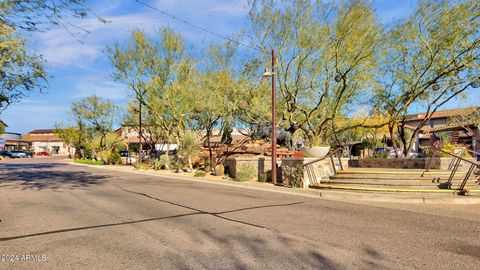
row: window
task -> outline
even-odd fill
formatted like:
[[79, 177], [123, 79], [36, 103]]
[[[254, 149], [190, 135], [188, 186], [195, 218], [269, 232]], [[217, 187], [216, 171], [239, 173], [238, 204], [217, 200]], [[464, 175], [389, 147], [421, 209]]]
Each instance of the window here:
[[52, 146], [52, 154], [59, 154], [60, 147], [58, 146]]

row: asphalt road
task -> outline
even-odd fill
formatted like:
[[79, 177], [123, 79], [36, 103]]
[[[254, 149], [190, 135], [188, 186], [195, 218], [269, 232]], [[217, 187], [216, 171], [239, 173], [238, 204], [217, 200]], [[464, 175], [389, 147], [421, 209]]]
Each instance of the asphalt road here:
[[122, 172], [113, 172], [95, 168], [72, 165], [61, 159], [47, 158], [0, 161], [0, 269], [244, 269], [480, 269], [480, 222], [475, 211], [451, 214], [455, 209], [408, 207], [388, 207], [335, 201], [182, 180]]

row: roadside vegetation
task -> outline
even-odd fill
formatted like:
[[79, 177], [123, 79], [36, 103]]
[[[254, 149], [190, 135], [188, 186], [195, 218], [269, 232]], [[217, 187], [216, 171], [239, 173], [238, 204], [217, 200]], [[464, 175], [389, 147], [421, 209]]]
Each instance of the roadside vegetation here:
[[[185, 37], [170, 27], [161, 27], [152, 35], [141, 29], [133, 29], [128, 38], [108, 46], [105, 51], [111, 65], [113, 79], [127, 90], [129, 99], [126, 104], [119, 105], [94, 95], [73, 102], [70, 113], [74, 124], [57, 124], [57, 134], [74, 150], [76, 160], [90, 159], [110, 164], [120, 164], [119, 150], [125, 149], [125, 140], [113, 127], [122, 124], [138, 130], [140, 118], [143, 125], [142, 140], [147, 146], [147, 152], [153, 151], [157, 144], [177, 144], [179, 150], [172, 154], [169, 149], [145, 163], [156, 169], [202, 169], [212, 174], [220, 166], [237, 145], [232, 145], [232, 132], [234, 128], [251, 138], [271, 122], [271, 80], [261, 79], [265, 69], [271, 68], [271, 50], [277, 53], [275, 81], [277, 86], [276, 121], [282, 128], [295, 127], [294, 138], [308, 146], [323, 145], [347, 148], [359, 140], [375, 148], [388, 140], [399, 157], [407, 157], [421, 128], [428, 124], [434, 112], [467, 94], [472, 87], [480, 85], [480, 20], [480, 2], [473, 0], [451, 1], [419, 1], [410, 14], [387, 25], [382, 24], [370, 1], [271, 1], [251, 1], [242, 35], [233, 35], [230, 41], [210, 43], [195, 47], [185, 41]], [[33, 89], [43, 89], [47, 78], [42, 58], [27, 50], [24, 39], [16, 32], [21, 26], [12, 17], [21, 15], [31, 20], [31, 13], [42, 13], [54, 24], [65, 17], [48, 16], [57, 14], [56, 6], [40, 1], [15, 1], [0, 5], [0, 29], [1, 43], [0, 73], [5, 80], [0, 89], [0, 112], [10, 103], [18, 101]], [[426, 116], [418, 126], [411, 131], [398, 124], [407, 119], [414, 108], [425, 108]], [[88, 9], [81, 9], [84, 1], [62, 1], [58, 11], [83, 17], [88, 15]], [[203, 146], [209, 152], [206, 156], [198, 153]], [[220, 142], [212, 142], [215, 136], [222, 137]], [[40, 31], [36, 26], [29, 31]]]
[[74, 162], [76, 163], [90, 165], [105, 165], [105, 162], [102, 160], [83, 159], [75, 159]]

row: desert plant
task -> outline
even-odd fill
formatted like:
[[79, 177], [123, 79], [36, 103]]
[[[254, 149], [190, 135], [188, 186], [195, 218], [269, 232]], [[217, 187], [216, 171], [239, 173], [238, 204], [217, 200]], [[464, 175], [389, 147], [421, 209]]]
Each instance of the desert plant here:
[[184, 133], [180, 139], [180, 146], [178, 152], [179, 157], [183, 158], [182, 159], [187, 161], [189, 166], [192, 171], [193, 169], [192, 159], [194, 158], [198, 155], [200, 146], [197, 136], [197, 135], [193, 132], [188, 131]]
[[145, 170], [151, 168], [151, 165], [147, 163], [141, 162], [135, 162], [137, 163], [133, 163], [134, 168], [137, 169], [141, 169]]
[[256, 177], [256, 171], [254, 166], [250, 164], [246, 165], [245, 165], [237, 169], [235, 179], [233, 180], [241, 182], [252, 180]]
[[170, 169], [170, 163], [169, 156], [165, 154], [159, 157], [159, 159], [155, 160], [153, 168], [156, 170], [163, 169]]
[[183, 166], [183, 164], [177, 162], [175, 163], [174, 164], [173, 162], [172, 167], [175, 171], [175, 173], [179, 173], [181, 170]]
[[225, 169], [224, 165], [220, 164], [219, 164], [215, 166], [215, 175], [219, 176], [223, 176], [224, 174]]
[[103, 160], [99, 160], [83, 159], [75, 159], [74, 162], [75, 163], [91, 165], [105, 165], [105, 162]]
[[194, 177], [204, 177], [206, 176], [206, 172], [201, 170], [199, 170], [195, 172]]
[[258, 181], [261, 182], [267, 182], [267, 174], [263, 172], [262, 172], [258, 174]]

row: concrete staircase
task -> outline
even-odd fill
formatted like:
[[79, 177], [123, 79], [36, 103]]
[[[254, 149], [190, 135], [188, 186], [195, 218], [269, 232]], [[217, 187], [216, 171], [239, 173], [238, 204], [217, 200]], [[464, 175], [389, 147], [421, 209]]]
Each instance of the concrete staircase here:
[[[450, 175], [450, 171], [433, 170], [425, 173], [423, 170], [407, 169], [393, 169], [371, 168], [350, 168], [346, 170], [338, 171], [336, 175], [330, 176], [330, 180], [323, 180], [318, 184], [310, 185], [311, 188], [323, 189], [346, 190], [367, 191], [390, 192], [440, 193], [453, 193], [459, 187], [465, 176], [465, 172], [457, 172], [452, 182], [451, 189], [446, 188], [445, 184], [448, 180]], [[471, 193], [480, 193], [480, 186], [474, 182], [476, 175], [472, 175], [469, 179], [464, 189]]]

